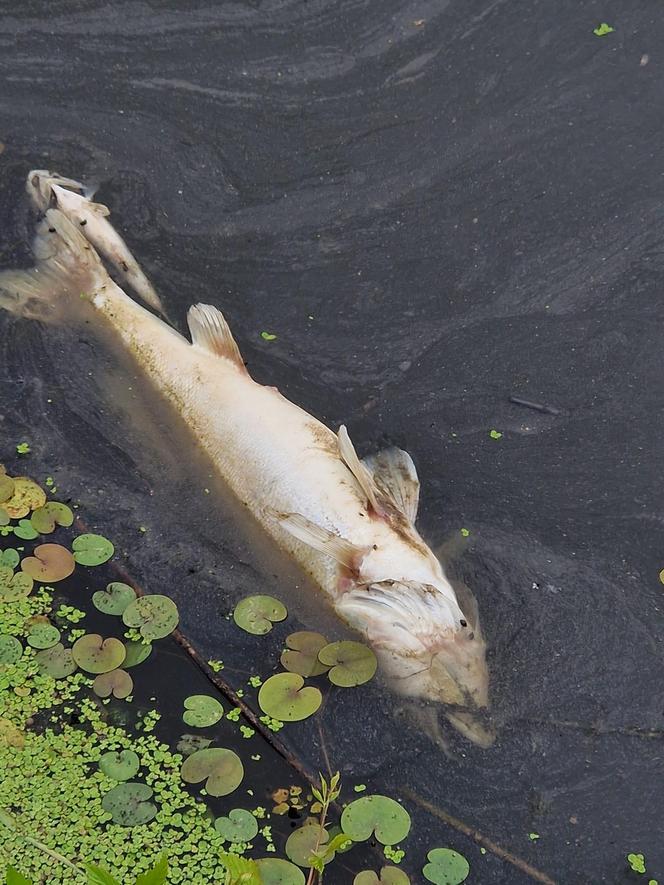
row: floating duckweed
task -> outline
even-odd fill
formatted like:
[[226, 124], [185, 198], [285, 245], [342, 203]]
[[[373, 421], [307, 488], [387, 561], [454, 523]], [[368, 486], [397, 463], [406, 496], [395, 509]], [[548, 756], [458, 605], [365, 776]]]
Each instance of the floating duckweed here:
[[470, 867], [465, 857], [449, 848], [437, 848], [428, 852], [427, 858], [429, 862], [425, 865], [422, 871], [425, 878], [436, 885], [461, 885], [466, 879], [470, 871]]
[[265, 595], [254, 595], [241, 600], [235, 608], [233, 615], [234, 620], [237, 625], [247, 632], [256, 635], [264, 635], [272, 629], [273, 623], [283, 621], [287, 616], [287, 609], [281, 602], [273, 597]]

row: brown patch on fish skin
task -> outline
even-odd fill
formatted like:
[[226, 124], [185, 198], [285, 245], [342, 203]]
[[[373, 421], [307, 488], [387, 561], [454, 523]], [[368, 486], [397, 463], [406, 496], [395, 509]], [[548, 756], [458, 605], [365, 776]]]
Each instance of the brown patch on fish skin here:
[[336, 434], [315, 419], [306, 423], [306, 427], [313, 439], [314, 447], [340, 460]]

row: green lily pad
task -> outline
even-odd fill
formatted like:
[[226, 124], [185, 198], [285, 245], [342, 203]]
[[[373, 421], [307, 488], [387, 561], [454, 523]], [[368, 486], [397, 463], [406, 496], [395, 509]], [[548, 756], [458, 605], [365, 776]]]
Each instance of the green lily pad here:
[[14, 485], [13, 491], [11, 497], [2, 502], [2, 506], [10, 518], [15, 519], [20, 519], [28, 515], [30, 511], [40, 508], [46, 503], [46, 496], [43, 490], [32, 480], [26, 477], [17, 477], [13, 479]]
[[205, 788], [209, 795], [216, 796], [224, 796], [233, 792], [240, 784], [244, 776], [244, 768], [238, 755], [230, 749], [220, 748], [210, 748], [196, 751], [184, 761], [181, 768], [181, 776], [186, 783], [199, 783], [205, 780]]
[[184, 756], [189, 756], [198, 751], [209, 747], [213, 740], [200, 735], [188, 734], [183, 734], [178, 742], [176, 746], [177, 751]]
[[280, 673], [271, 677], [261, 686], [258, 696], [258, 702], [264, 713], [273, 718], [283, 721], [299, 721], [307, 718], [318, 710], [322, 702], [322, 695], [318, 688], [311, 686], [304, 687], [304, 679], [297, 673]]
[[93, 683], [93, 690], [97, 696], [104, 698], [112, 696], [118, 699], [123, 699], [131, 695], [133, 688], [133, 681], [131, 676], [123, 669], [112, 669], [114, 670], [97, 675]]
[[36, 649], [47, 649], [52, 647], [58, 643], [61, 635], [59, 630], [53, 625], [47, 622], [41, 622], [31, 626], [27, 635], [27, 643], [32, 647]]
[[365, 841], [375, 834], [375, 838], [383, 845], [395, 845], [403, 840], [407, 835], [410, 829], [411, 823], [410, 815], [399, 803], [388, 797], [381, 795], [370, 795], [359, 798], [347, 805], [342, 814], [341, 825], [344, 832], [355, 841]]
[[125, 670], [138, 665], [146, 660], [150, 655], [152, 651], [152, 644], [133, 640], [129, 640], [124, 642], [126, 652], [126, 656], [123, 662], [123, 667]]
[[8, 719], [4, 718], [0, 718], [0, 748], [7, 747], [13, 747], [17, 749], [22, 749], [25, 744], [25, 735], [17, 726]]
[[398, 868], [391, 866], [384, 866], [380, 872], [380, 876], [371, 870], [366, 870], [361, 872], [356, 875], [353, 881], [353, 885], [410, 885], [410, 880], [407, 874]]
[[0, 526], [5, 526], [9, 525], [10, 521], [10, 517], [4, 509], [4, 508], [0, 506]]
[[0, 566], [7, 567], [13, 569], [18, 565], [20, 558], [18, 551], [12, 548], [7, 548], [0, 553]]
[[43, 507], [33, 511], [30, 520], [32, 527], [40, 534], [49, 534], [53, 532], [57, 526], [69, 527], [73, 524], [74, 518], [72, 510], [64, 504], [57, 502], [51, 501], [46, 503]]
[[29, 519], [24, 518], [19, 521], [19, 524], [13, 528], [14, 535], [23, 540], [31, 540], [37, 538], [39, 534], [35, 529]]
[[22, 656], [23, 652], [23, 648], [19, 640], [14, 636], [7, 634], [0, 634], [0, 666], [14, 664], [18, 662]]
[[0, 566], [0, 603], [5, 603], [16, 602], [28, 596], [32, 590], [34, 584], [32, 577], [22, 572], [15, 574], [11, 568], [7, 566]]
[[461, 885], [466, 879], [470, 871], [470, 867], [466, 858], [452, 849], [444, 848], [437, 848], [428, 852], [427, 858], [429, 862], [424, 867], [422, 871], [425, 878], [436, 885]]
[[13, 478], [9, 477], [6, 473], [2, 472], [0, 475], [0, 502], [5, 502], [11, 498], [14, 492], [15, 484]]
[[140, 597], [126, 607], [123, 612], [123, 621], [127, 626], [139, 629], [142, 636], [146, 639], [151, 641], [165, 637], [175, 629], [179, 620], [178, 608], [173, 601], [166, 596], [154, 594]]
[[[329, 840], [329, 834], [326, 829], [321, 829], [319, 825], [315, 823], [305, 825], [293, 831], [289, 836], [285, 845], [285, 853], [291, 861], [299, 866], [307, 868], [311, 867], [310, 860], [318, 842], [320, 848]], [[334, 855], [330, 855], [324, 863], [328, 863], [332, 860]]]
[[21, 570], [38, 582], [53, 583], [63, 580], [72, 574], [75, 568], [75, 561], [70, 551], [58, 544], [47, 543], [34, 547], [33, 556], [24, 558], [21, 564]]
[[360, 685], [369, 681], [375, 674], [377, 667], [377, 661], [374, 652], [369, 648], [361, 643], [350, 641], [341, 641], [329, 644], [319, 651], [318, 658], [325, 665], [331, 667], [328, 674], [329, 680], [335, 685], [343, 687], [351, 687]]
[[113, 780], [120, 781], [127, 781], [134, 777], [138, 772], [140, 767], [140, 761], [138, 755], [132, 750], [125, 749], [118, 752], [109, 751], [103, 754], [99, 760], [99, 767], [102, 772]]
[[33, 885], [32, 881], [28, 879], [20, 873], [12, 866], [8, 865], [6, 869], [6, 880], [5, 885]]
[[77, 563], [86, 566], [97, 566], [106, 562], [113, 556], [114, 550], [113, 544], [107, 539], [101, 535], [90, 533], [86, 533], [79, 536], [72, 541], [73, 556]]
[[289, 635], [286, 639], [287, 648], [281, 654], [281, 664], [287, 671], [299, 674], [304, 677], [316, 676], [326, 672], [330, 668], [318, 659], [318, 654], [320, 650], [328, 645], [328, 641], [321, 633], [306, 631], [299, 631]]
[[125, 610], [136, 598], [136, 591], [130, 586], [121, 582], [113, 582], [108, 584], [105, 590], [93, 593], [92, 599], [93, 603], [98, 610], [106, 614], [120, 616]]
[[185, 711], [182, 717], [184, 722], [190, 726], [200, 728], [212, 726], [218, 722], [222, 718], [224, 710], [222, 705], [216, 698], [206, 695], [193, 695], [186, 698], [184, 702]]
[[288, 861], [278, 858], [261, 858], [256, 861], [260, 874], [260, 880], [263, 885], [305, 885], [305, 879], [304, 875], [300, 869]]
[[62, 643], [58, 643], [51, 648], [37, 652], [35, 657], [38, 665], [41, 672], [47, 674], [56, 679], [65, 678], [74, 673], [77, 669], [77, 665], [73, 658], [71, 649], [65, 649]]
[[258, 823], [255, 816], [250, 812], [241, 808], [237, 808], [230, 811], [228, 817], [219, 817], [215, 822], [215, 828], [223, 840], [233, 843], [244, 843], [249, 842], [254, 839], [258, 832]]
[[240, 628], [253, 635], [264, 635], [272, 629], [273, 623], [283, 621], [287, 615], [287, 609], [281, 602], [273, 597], [265, 595], [255, 595], [243, 599], [236, 605], [233, 615], [234, 621]]
[[119, 667], [124, 661], [126, 654], [125, 646], [121, 641], [112, 637], [104, 640], [100, 634], [86, 634], [76, 641], [72, 648], [72, 655], [79, 667], [87, 672], [95, 674], [106, 673]]
[[133, 826], [145, 824], [154, 818], [157, 813], [157, 808], [150, 800], [153, 795], [152, 789], [144, 783], [130, 782], [119, 784], [110, 790], [102, 799], [102, 806], [106, 812], [111, 814], [114, 823], [124, 826]]

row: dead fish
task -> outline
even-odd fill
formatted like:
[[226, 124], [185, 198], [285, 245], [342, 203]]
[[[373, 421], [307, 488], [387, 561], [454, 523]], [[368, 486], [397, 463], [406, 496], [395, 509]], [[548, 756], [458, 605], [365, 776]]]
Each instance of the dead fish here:
[[485, 647], [474, 600], [461, 603], [441, 564], [415, 528], [420, 486], [414, 463], [406, 452], [394, 447], [360, 460], [344, 425], [336, 433], [272, 388], [252, 380], [223, 314], [214, 306], [196, 303], [187, 313], [191, 342], [131, 298], [110, 277], [100, 258], [100, 252], [151, 307], [161, 311], [161, 302], [120, 237], [109, 224], [107, 208], [90, 202], [83, 185], [42, 170], [28, 175], [28, 190], [36, 207], [45, 213], [35, 239], [36, 266], [31, 270], [0, 273], [0, 303], [17, 315], [49, 321], [72, 322], [77, 314], [108, 328], [121, 342], [163, 397], [173, 404], [232, 491], [283, 549], [296, 559], [326, 593], [340, 617], [360, 633], [374, 649], [387, 680], [400, 695], [444, 705], [448, 719], [468, 738], [487, 747], [493, 736], [476, 714], [488, 707], [488, 676]]

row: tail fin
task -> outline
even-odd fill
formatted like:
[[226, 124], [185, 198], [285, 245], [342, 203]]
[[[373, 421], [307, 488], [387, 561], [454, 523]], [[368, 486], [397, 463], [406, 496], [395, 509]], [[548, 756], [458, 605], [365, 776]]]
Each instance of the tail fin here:
[[53, 321], [59, 319], [69, 300], [91, 300], [94, 295], [114, 285], [95, 250], [60, 209], [47, 209], [45, 216], [38, 226], [33, 248], [37, 263], [34, 268], [22, 271], [7, 271], [0, 273], [0, 306], [19, 316], [46, 321]]
[[27, 189], [33, 203], [42, 212], [50, 206], [56, 206], [78, 227], [83, 235], [112, 267], [123, 285], [129, 285], [141, 299], [160, 314], [166, 316], [159, 296], [124, 241], [108, 220], [109, 211], [106, 206], [91, 201], [95, 190], [87, 188], [80, 182], [62, 177], [46, 170], [32, 170], [27, 177]]

